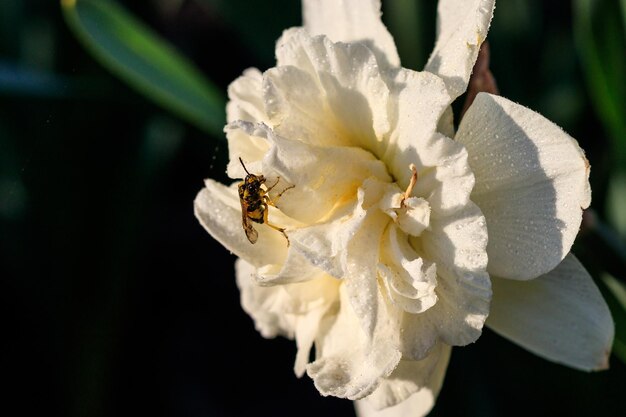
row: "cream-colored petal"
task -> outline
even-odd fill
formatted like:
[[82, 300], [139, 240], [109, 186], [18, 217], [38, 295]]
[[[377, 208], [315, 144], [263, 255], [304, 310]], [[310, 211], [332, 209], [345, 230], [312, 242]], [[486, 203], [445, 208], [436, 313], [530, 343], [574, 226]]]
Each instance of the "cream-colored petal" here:
[[[366, 223], [371, 221], [371, 216], [377, 216], [375, 224], [390, 220], [381, 212], [370, 206], [378, 202], [388, 184], [370, 177], [359, 189], [354, 202], [343, 206], [334, 213], [333, 217], [324, 222], [295, 230], [291, 234], [291, 246], [305, 256], [311, 264], [320, 268], [330, 275], [339, 278], [346, 278], [349, 274], [349, 265], [352, 254], [349, 248], [351, 241], [357, 241], [356, 235], [362, 230], [371, 237], [380, 239], [382, 232], [378, 236], [373, 229], [368, 228]], [[376, 250], [376, 256], [367, 262], [378, 262], [378, 241], [370, 249]]]
[[335, 42], [359, 42], [364, 43], [375, 52], [380, 63], [387, 66], [400, 67], [400, 60], [393, 39], [381, 20], [381, 0], [302, 0], [304, 26], [311, 35], [325, 35]]
[[408, 236], [396, 227], [391, 226], [386, 229], [380, 249], [380, 261], [378, 268], [380, 278], [392, 303], [400, 310], [415, 314], [424, 312], [436, 303], [437, 297], [435, 293], [436, 281], [436, 265], [420, 258], [410, 245]]
[[380, 386], [369, 396], [362, 400], [358, 400], [355, 404], [358, 417], [417, 417], [426, 415], [433, 406], [443, 383], [452, 348], [444, 344], [438, 344], [424, 360], [416, 361], [402, 360], [391, 374], [381, 382]]
[[414, 164], [418, 171], [418, 180], [423, 175], [423, 171], [440, 163], [442, 156], [447, 154], [447, 149], [441, 149], [441, 141], [435, 140], [434, 136], [437, 129], [437, 125], [449, 102], [449, 97], [442, 79], [427, 72], [417, 72], [405, 69], [400, 69], [397, 74], [391, 88], [392, 93], [395, 97], [393, 112], [395, 123], [395, 128], [392, 132], [383, 159], [387, 161], [392, 175], [396, 178], [400, 187], [405, 189], [409, 183], [412, 173], [409, 168], [410, 164]]
[[435, 263], [437, 270], [437, 286], [435, 290], [438, 300], [436, 304], [421, 314], [404, 314], [401, 327], [404, 331], [400, 333], [403, 355], [414, 360], [422, 359], [437, 341], [441, 340], [449, 345], [465, 345], [474, 341], [480, 336], [484, 322], [489, 312], [489, 305], [491, 297], [491, 288], [489, 276], [486, 272], [487, 260], [485, 249], [487, 242], [487, 233], [484, 218], [476, 206], [469, 202], [467, 207], [450, 216], [442, 218], [431, 218], [430, 230], [425, 231], [419, 238], [412, 238], [413, 246], [424, 259]]
[[289, 296], [283, 287], [279, 286], [271, 287], [261, 287], [256, 284], [253, 278], [256, 272], [254, 266], [240, 258], [235, 263], [235, 269], [237, 282], [240, 292], [240, 296], [242, 307], [246, 313], [250, 315], [254, 321], [255, 328], [266, 338], [271, 338], [281, 335], [290, 338], [294, 337], [296, 326], [296, 316], [293, 314], [285, 314], [285, 310], [282, 306], [289, 303]]
[[349, 240], [362, 225], [366, 214], [362, 211], [357, 211], [356, 203], [347, 205], [335, 212], [335, 216], [329, 221], [295, 230], [290, 234], [291, 246], [300, 253], [312, 264], [334, 277], [342, 278], [346, 275], [347, 267], [347, 253], [345, 249]]
[[[292, 29], [285, 32], [278, 42], [276, 52], [279, 67], [286, 66], [293, 66], [309, 73], [318, 84], [324, 95], [328, 110], [333, 116], [327, 123], [336, 123], [336, 128], [342, 131], [342, 143], [361, 147], [376, 153], [376, 148], [380, 147], [384, 136], [390, 130], [389, 107], [389, 90], [384, 80], [372, 51], [361, 44], [352, 44], [334, 43], [328, 38], [324, 36], [311, 37], [307, 32], [301, 29]], [[309, 111], [316, 113], [321, 110], [313, 108]], [[291, 94], [298, 94], [297, 90]]]
[[[389, 170], [403, 190], [408, 186], [412, 173], [409, 168], [411, 164], [416, 166], [418, 179], [411, 196], [424, 197], [429, 203], [433, 211], [431, 215], [440, 215], [460, 209], [468, 202], [474, 181], [467, 159], [467, 152], [461, 144], [437, 132], [439, 119], [446, 110], [449, 101], [449, 97], [442, 80], [435, 75], [425, 72], [419, 73], [403, 69], [396, 78], [396, 84], [404, 86], [398, 91], [397, 114], [397, 124], [390, 138], [390, 143], [383, 159], [388, 161]], [[391, 90], [396, 94], [396, 88]]]
[[[235, 179], [245, 178], [246, 173], [239, 159], [241, 158], [249, 172], [255, 173], [260, 173], [260, 161], [270, 148], [270, 143], [266, 138], [257, 136], [252, 136], [243, 130], [239, 129], [232, 129], [230, 124], [224, 128], [228, 142], [229, 160], [227, 168], [227, 174], [230, 178]], [[232, 123], [243, 123], [243, 121], [236, 121]]]
[[309, 362], [310, 351], [319, 330], [322, 318], [330, 306], [328, 305], [324, 305], [315, 309], [310, 313], [304, 316], [297, 322], [295, 335], [297, 351], [294, 367], [294, 371], [297, 377], [302, 377], [306, 371], [306, 368]]
[[228, 187], [208, 178], [205, 182], [205, 188], [200, 191], [194, 202], [194, 210], [196, 217], [207, 231], [218, 241], [233, 253], [257, 267], [270, 264], [283, 264], [287, 251], [287, 242], [283, 235], [265, 225], [255, 224], [254, 226], [259, 235], [257, 244], [251, 244], [248, 240], [242, 226], [242, 214], [237, 189], [237, 184]]
[[523, 282], [493, 277], [493, 299], [487, 325], [498, 333], [543, 358], [575, 368], [588, 371], [606, 369], [614, 336], [614, 324], [609, 310], [602, 296], [591, 277], [575, 257], [570, 254], [553, 270], [533, 280]]
[[[257, 284], [263, 286], [278, 285], [301, 282], [310, 280], [319, 275], [320, 270], [311, 264], [306, 257], [296, 250], [292, 248], [288, 248], [287, 255], [285, 261], [280, 264], [269, 264], [258, 268], [255, 278]], [[291, 233], [288, 229], [285, 233]]]
[[471, 197], [485, 215], [489, 232], [489, 272], [497, 276], [523, 280], [534, 278], [555, 268], [570, 250], [580, 225], [583, 209], [590, 204], [589, 165], [577, 143], [560, 128], [537, 113], [501, 97], [480, 93], [464, 116], [455, 139], [465, 145], [470, 156], [469, 162], [477, 182]]
[[257, 68], [249, 68], [238, 78], [229, 85], [228, 90], [229, 101], [227, 105], [227, 120], [229, 123], [237, 120], [244, 120], [252, 122], [267, 122], [268, 118], [265, 109], [262, 88], [262, 74]]
[[[374, 177], [387, 181], [391, 179], [386, 171], [385, 165], [368, 152], [357, 147], [327, 146], [316, 146], [278, 136], [267, 125], [244, 122], [236, 122], [228, 126], [229, 130], [244, 131], [248, 136], [266, 139], [272, 145], [264, 157], [260, 171], [266, 176], [268, 186], [276, 184], [270, 195], [281, 211], [292, 218], [307, 224], [311, 224], [329, 215], [336, 206], [355, 199], [357, 190], [365, 178]], [[350, 169], [345, 169], [346, 161], [350, 161]], [[240, 172], [241, 177], [245, 176], [245, 172]]]
[[345, 246], [346, 256], [346, 267], [345, 284], [349, 299], [355, 312], [359, 318], [363, 329], [367, 337], [372, 338], [377, 326], [388, 326], [388, 322], [379, 323], [380, 315], [378, 279], [378, 267], [380, 260], [381, 243], [384, 231], [390, 221], [388, 216], [374, 206], [382, 193], [381, 189], [385, 184], [369, 178], [359, 190], [358, 201], [358, 211], [365, 212], [361, 226], [351, 237]]
[[264, 75], [263, 85], [264, 99], [270, 119], [270, 124], [278, 135], [294, 140], [298, 140], [312, 145], [323, 146], [352, 146], [350, 135], [345, 134], [342, 124], [338, 121], [327, 100], [326, 95], [316, 77], [308, 72], [292, 66], [284, 66], [270, 69]]
[[424, 69], [433, 73], [444, 79], [452, 100], [465, 92], [481, 44], [485, 40], [493, 14], [496, 0], [439, 0], [438, 7], [437, 37], [434, 49]]
[[340, 310], [337, 318], [330, 327], [316, 342], [316, 360], [307, 366], [307, 372], [322, 395], [331, 395], [343, 398], [354, 399], [360, 399], [372, 393], [377, 387], [382, 379], [390, 374], [399, 362], [401, 355], [394, 345], [390, 326], [384, 325], [387, 318], [387, 313], [383, 305], [381, 294], [376, 294], [380, 307], [377, 311], [378, 321], [381, 325], [377, 326], [372, 338], [367, 336], [360, 325], [360, 319], [354, 311], [345, 285], [341, 285], [340, 292]]
[[319, 330], [323, 318], [337, 304], [339, 293], [339, 281], [323, 273], [319, 273], [308, 282], [269, 287], [263, 287], [256, 284], [258, 270], [248, 263], [240, 259], [236, 263], [236, 269], [237, 283], [241, 293], [241, 302], [244, 309], [253, 319], [257, 330], [266, 338], [273, 337], [280, 335], [290, 338], [295, 338], [298, 349], [294, 366], [294, 370], [297, 376], [302, 376], [308, 363], [310, 350]]

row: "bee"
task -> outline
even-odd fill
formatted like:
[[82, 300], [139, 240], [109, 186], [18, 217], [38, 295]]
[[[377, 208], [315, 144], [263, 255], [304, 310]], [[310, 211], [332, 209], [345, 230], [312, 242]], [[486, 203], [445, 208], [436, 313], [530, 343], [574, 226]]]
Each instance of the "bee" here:
[[[238, 190], [242, 212], [242, 226], [250, 243], [255, 244], [258, 238], [258, 233], [253, 227], [252, 222], [261, 224], [265, 224], [282, 233], [287, 240], [289, 246], [289, 240], [284, 229], [274, 225], [268, 222], [268, 218], [269, 206], [275, 206], [268, 194], [278, 183], [280, 178], [270, 187], [265, 186], [266, 178], [262, 175], [251, 174], [245, 166], [241, 158], [239, 158], [241, 164], [247, 174], [244, 180], [238, 186]], [[286, 190], [295, 187], [292, 185], [281, 192], [276, 198], [280, 197]]]

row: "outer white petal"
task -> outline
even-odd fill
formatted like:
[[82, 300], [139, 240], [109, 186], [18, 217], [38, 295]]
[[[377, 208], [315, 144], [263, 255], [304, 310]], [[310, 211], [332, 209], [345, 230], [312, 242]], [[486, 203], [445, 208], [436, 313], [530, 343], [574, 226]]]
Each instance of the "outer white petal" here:
[[608, 360], [614, 336], [614, 324], [607, 305], [591, 277], [575, 257], [570, 254], [553, 270], [531, 281], [523, 282], [497, 278], [493, 278], [493, 299], [487, 325], [498, 333], [541, 357], [579, 369], [588, 371], [608, 368]]
[[[353, 309], [346, 286], [341, 284], [340, 291], [340, 310], [337, 318], [326, 332], [316, 342], [316, 353], [317, 359], [307, 367], [307, 372], [322, 395], [331, 395], [343, 398], [354, 399], [360, 399], [372, 393], [380, 383], [383, 378], [389, 375], [400, 361], [401, 355], [393, 343], [392, 326], [386, 325], [387, 311], [381, 307], [377, 311], [378, 322], [382, 325], [377, 326], [372, 337], [366, 335], [359, 322], [359, 318]], [[383, 305], [381, 294], [377, 292], [379, 305]]]
[[376, 391], [364, 399], [356, 401], [355, 408], [359, 417], [417, 417], [426, 415], [432, 408], [442, 386], [450, 356], [451, 347], [440, 343], [426, 358], [420, 361], [412, 361], [402, 360], [389, 377], [385, 378]]
[[444, 79], [452, 100], [459, 96], [466, 90], [473, 67], [477, 57], [480, 46], [486, 37], [493, 14], [496, 0], [439, 0], [438, 8], [437, 37], [434, 49], [424, 69], [438, 75]]
[[[309, 73], [318, 84], [323, 93], [329, 111], [333, 116], [328, 122], [340, 128], [343, 137], [341, 144], [347, 144], [364, 148], [374, 152], [390, 128], [388, 96], [389, 92], [375, 57], [370, 49], [361, 44], [352, 44], [334, 43], [328, 38], [324, 36], [311, 37], [307, 32], [301, 29], [292, 29], [285, 32], [277, 44], [276, 52], [278, 67], [293, 66]], [[321, 109], [312, 108], [307, 110], [317, 114]], [[291, 95], [300, 93], [296, 89]]]
[[470, 156], [469, 162], [476, 179], [476, 184], [471, 197], [485, 215], [489, 232], [489, 244], [487, 249], [489, 257], [489, 272], [497, 276], [521, 280], [534, 278], [555, 268], [569, 251], [579, 229], [583, 209], [590, 204], [589, 165], [577, 143], [561, 129], [537, 113], [501, 97], [480, 93], [464, 116], [456, 136], [457, 141], [465, 145]]
[[302, 0], [304, 27], [313, 35], [324, 34], [335, 42], [363, 42], [376, 53], [379, 62], [396, 67], [400, 67], [400, 60], [392, 37], [381, 20], [381, 0]]
[[237, 184], [228, 187], [208, 178], [205, 182], [205, 188], [200, 191], [194, 202], [194, 210], [196, 217], [207, 231], [217, 240], [229, 250], [256, 267], [271, 264], [283, 264], [287, 253], [287, 244], [285, 238], [278, 232], [264, 225], [254, 225], [259, 235], [259, 243], [254, 245], [249, 242], [242, 227], [242, 219], [241, 208], [237, 191]]

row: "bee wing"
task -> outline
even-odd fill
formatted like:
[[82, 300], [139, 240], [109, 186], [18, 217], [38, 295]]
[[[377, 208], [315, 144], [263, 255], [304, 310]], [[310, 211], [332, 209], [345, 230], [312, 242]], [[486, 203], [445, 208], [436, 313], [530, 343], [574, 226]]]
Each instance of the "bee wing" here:
[[242, 199], [241, 203], [242, 213], [242, 225], [245, 232], [248, 240], [253, 244], [257, 241], [258, 237], [258, 233], [251, 224], [247, 215], [247, 209]]

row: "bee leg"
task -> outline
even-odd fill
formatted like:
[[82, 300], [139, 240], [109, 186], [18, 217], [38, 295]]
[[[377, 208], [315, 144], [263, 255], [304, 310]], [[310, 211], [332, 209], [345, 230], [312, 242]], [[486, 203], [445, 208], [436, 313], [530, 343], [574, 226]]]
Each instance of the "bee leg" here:
[[280, 232], [284, 236], [287, 241], [287, 245], [290, 246], [290, 242], [288, 237], [285, 232], [285, 229], [279, 227], [272, 224], [268, 221], [268, 214], [269, 210], [265, 209], [263, 213], [263, 223], [264, 223], [270, 227]]
[[275, 199], [278, 200], [285, 192], [286, 191], [290, 189], [295, 188], [295, 185], [292, 185], [286, 188], [277, 195]]
[[268, 192], [274, 188], [279, 182], [280, 181], [280, 177], [277, 177], [277, 179], [275, 183], [270, 187], [267, 188], [267, 192]]
[[[269, 195], [265, 195], [267, 204], [271, 205], [272, 206], [277, 207], [276, 205], [281, 196], [285, 193], [284, 192], [295, 187], [295, 185], [291, 185], [280, 192], [274, 199], [270, 199]], [[271, 188], [267, 191], [271, 190]]]

